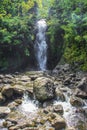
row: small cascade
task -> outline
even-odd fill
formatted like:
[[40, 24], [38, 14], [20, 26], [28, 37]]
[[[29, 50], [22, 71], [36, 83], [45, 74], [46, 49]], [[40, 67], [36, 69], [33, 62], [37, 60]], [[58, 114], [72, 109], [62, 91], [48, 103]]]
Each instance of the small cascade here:
[[[54, 105], [62, 105], [63, 107], [64, 112], [63, 116], [65, 119], [67, 123], [67, 126], [70, 127], [76, 127], [78, 123], [79, 125], [79, 122], [84, 122], [85, 125], [86, 123], [86, 118], [85, 120], [84, 114], [77, 110], [79, 109], [77, 107], [73, 107], [70, 103], [70, 98], [66, 92], [65, 95], [66, 101], [62, 102], [63, 101], [54, 101]], [[84, 111], [85, 108], [87, 108], [87, 102], [85, 101], [84, 100], [85, 105], [82, 107]]]
[[43, 19], [42, 19], [38, 21], [36, 25], [37, 29], [36, 39], [34, 49], [35, 49], [35, 53], [38, 66], [38, 69], [41, 70], [46, 70], [47, 56], [47, 46], [46, 39], [45, 35], [47, 27], [46, 21]]
[[23, 101], [20, 107], [22, 111], [23, 109], [23, 112], [25, 112], [28, 113], [26, 112], [30, 113], [34, 112], [38, 109], [37, 104], [38, 103], [34, 100], [30, 99], [27, 93], [25, 93], [24, 92]]

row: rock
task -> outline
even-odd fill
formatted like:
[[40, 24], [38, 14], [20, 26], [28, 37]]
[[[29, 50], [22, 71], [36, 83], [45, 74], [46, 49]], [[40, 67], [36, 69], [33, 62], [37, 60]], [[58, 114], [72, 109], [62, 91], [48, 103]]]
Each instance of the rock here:
[[75, 128], [71, 127], [70, 127], [65, 130], [77, 130]]
[[26, 75], [25, 75], [21, 77], [20, 80], [20, 81], [27, 82], [28, 82], [32, 79], [30, 78]]
[[4, 127], [7, 128], [13, 127], [13, 126], [17, 124], [9, 121], [4, 121], [3, 124]]
[[71, 96], [70, 101], [71, 105], [74, 106], [78, 107], [79, 106], [83, 106], [84, 104], [83, 100], [80, 98], [73, 96]]
[[9, 130], [19, 130], [21, 129], [17, 126], [13, 126], [9, 127]]
[[62, 94], [62, 90], [61, 92], [58, 87], [57, 87], [55, 91], [55, 92], [57, 99], [58, 100], [65, 101], [65, 97], [63, 93]]
[[16, 99], [15, 101], [19, 106], [22, 102], [22, 99]]
[[75, 91], [75, 96], [79, 97], [83, 99], [87, 99], [87, 93], [86, 92], [81, 90], [77, 88]]
[[12, 98], [13, 94], [13, 87], [9, 85], [5, 85], [7, 86], [3, 87], [2, 92], [1, 90], [2, 95], [3, 95], [7, 98]]
[[65, 120], [60, 116], [58, 115], [57, 114], [56, 118], [54, 118], [51, 122], [52, 126], [56, 129], [54, 130], [59, 130], [65, 128], [66, 126]]
[[81, 82], [79, 83], [77, 87], [83, 91], [87, 93], [87, 77], [83, 77], [85, 78], [82, 78]]
[[71, 81], [71, 78], [69, 76], [68, 78], [64, 80], [64, 85], [70, 85]]
[[34, 91], [33, 89], [36, 99], [42, 102], [46, 100], [51, 99], [54, 97], [54, 84], [52, 80], [48, 78], [42, 77], [38, 78], [34, 81]]
[[4, 103], [6, 99], [5, 98], [0, 92], [0, 105]]
[[0, 107], [0, 118], [3, 118], [7, 116], [11, 111], [8, 107]]
[[13, 101], [14, 102], [9, 103], [8, 106], [11, 110], [15, 110], [16, 108], [19, 104]]
[[4, 77], [4, 75], [0, 74], [0, 79], [3, 79]]
[[24, 90], [25, 92], [24, 86], [20, 85], [15, 85], [13, 86], [14, 90], [14, 95], [19, 96], [23, 96]]
[[63, 114], [64, 110], [63, 112], [63, 108], [62, 105], [55, 105], [53, 109], [54, 112], [61, 114]]

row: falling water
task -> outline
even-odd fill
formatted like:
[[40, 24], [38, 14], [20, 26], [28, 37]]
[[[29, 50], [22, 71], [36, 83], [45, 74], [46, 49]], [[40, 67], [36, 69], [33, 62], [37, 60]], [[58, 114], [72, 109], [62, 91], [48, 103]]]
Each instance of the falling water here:
[[37, 61], [39, 71], [40, 70], [46, 70], [47, 56], [47, 46], [46, 39], [45, 35], [47, 27], [46, 21], [43, 19], [42, 19], [38, 21], [36, 25], [38, 31], [36, 35], [36, 39], [34, 49], [35, 47], [35, 53]]

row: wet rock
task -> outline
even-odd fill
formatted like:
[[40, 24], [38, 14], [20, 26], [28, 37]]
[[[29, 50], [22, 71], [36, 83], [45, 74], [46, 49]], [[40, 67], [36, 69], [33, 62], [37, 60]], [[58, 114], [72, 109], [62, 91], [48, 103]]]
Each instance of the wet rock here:
[[5, 98], [0, 92], [0, 105], [4, 103], [6, 99]]
[[70, 101], [71, 105], [74, 106], [78, 106], [76, 107], [80, 106], [83, 106], [84, 104], [83, 100], [80, 98], [73, 96], [71, 96]]
[[87, 93], [87, 77], [83, 77], [85, 78], [82, 78], [81, 82], [79, 83], [77, 87], [83, 91]]
[[65, 120], [60, 116], [58, 115], [57, 114], [56, 118], [54, 118], [51, 122], [52, 126], [56, 129], [54, 130], [59, 130], [65, 128], [66, 126]]
[[75, 96], [79, 97], [83, 99], [87, 99], [87, 92], [81, 90], [77, 88], [75, 91]]
[[8, 107], [0, 107], [0, 118], [3, 118], [7, 116], [11, 111]]
[[14, 102], [9, 103], [8, 106], [11, 110], [15, 110], [16, 108], [19, 104], [13, 101]]
[[58, 87], [57, 87], [55, 91], [55, 94], [57, 98], [57, 100], [65, 101], [65, 97], [62, 91], [60, 91]]
[[13, 87], [9, 85], [5, 85], [7, 86], [3, 87], [2, 92], [1, 90], [2, 95], [3, 95], [7, 98], [12, 98], [13, 94]]
[[53, 109], [54, 112], [61, 114], [63, 114], [64, 110], [63, 112], [63, 106], [61, 105], [55, 105]]
[[34, 81], [34, 93], [36, 97], [36, 99], [37, 99], [42, 102], [46, 100], [51, 99], [54, 97], [54, 84], [52, 80], [48, 78], [42, 77], [38, 78]]

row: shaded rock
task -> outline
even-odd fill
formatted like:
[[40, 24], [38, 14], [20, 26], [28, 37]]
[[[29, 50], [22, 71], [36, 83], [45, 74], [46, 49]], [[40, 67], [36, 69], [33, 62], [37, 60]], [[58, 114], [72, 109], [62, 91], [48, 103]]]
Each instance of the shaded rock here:
[[75, 96], [79, 97], [83, 99], [87, 99], [87, 92], [83, 91], [82, 90], [77, 88], [75, 91]]
[[62, 94], [62, 90], [61, 92], [58, 87], [57, 87], [55, 91], [55, 92], [57, 99], [58, 100], [65, 101], [65, 97], [63, 93]]
[[4, 118], [6, 116], [11, 112], [9, 108], [7, 107], [0, 107], [0, 118]]
[[23, 96], [23, 94], [25, 90], [23, 86], [21, 85], [15, 85], [13, 86], [14, 90], [14, 95], [19, 96]]
[[0, 93], [0, 104], [3, 104], [5, 101], [6, 100], [4, 96]]
[[63, 114], [64, 110], [63, 112], [63, 106], [61, 105], [55, 105], [53, 109], [54, 112], [61, 114]]
[[78, 106], [76, 107], [80, 106], [83, 106], [84, 104], [83, 100], [80, 98], [73, 96], [71, 96], [70, 101], [71, 105], [74, 106]]
[[85, 78], [82, 78], [81, 82], [79, 83], [77, 87], [83, 91], [87, 93], [87, 77], [83, 77]]
[[54, 84], [52, 80], [48, 78], [42, 77], [38, 78], [34, 81], [34, 93], [36, 97], [36, 99], [37, 99], [42, 102], [46, 100], [51, 99], [54, 97]]
[[4, 87], [3, 87], [1, 92], [2, 94], [3, 95], [8, 98], [11, 98], [13, 95], [13, 87], [9, 85], [8, 85]]

